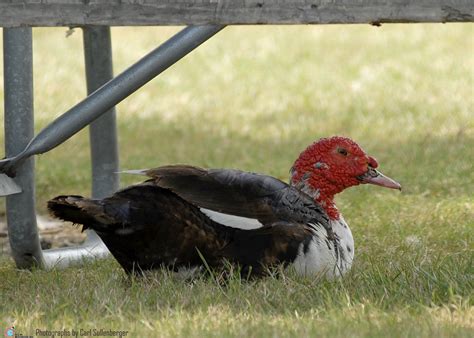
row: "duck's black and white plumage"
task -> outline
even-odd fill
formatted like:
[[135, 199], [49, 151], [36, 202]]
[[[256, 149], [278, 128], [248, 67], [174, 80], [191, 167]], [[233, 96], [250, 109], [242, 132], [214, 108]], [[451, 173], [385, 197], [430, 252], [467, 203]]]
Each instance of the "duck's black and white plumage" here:
[[[53, 215], [64, 220], [83, 225], [83, 229], [92, 229], [96, 231], [115, 258], [128, 273], [158, 268], [164, 266], [174, 269], [200, 267], [204, 258], [209, 267], [220, 267], [225, 260], [239, 265], [243, 273], [262, 274], [270, 267], [281, 264], [294, 267], [300, 274], [324, 274], [329, 277], [339, 276], [350, 269], [354, 255], [354, 243], [350, 229], [339, 214], [334, 217], [334, 207], [329, 200], [319, 200], [325, 193], [325, 189], [302, 187], [302, 182], [310, 177], [303, 174], [301, 179], [296, 178], [304, 166], [294, 163], [290, 185], [270, 176], [228, 169], [206, 169], [183, 165], [165, 166], [154, 169], [132, 172], [148, 176], [148, 181], [124, 189], [105, 199], [96, 200], [75, 196], [59, 196], [48, 202], [48, 207]], [[367, 161], [364, 170], [358, 174], [358, 182], [368, 181], [369, 171], [378, 173]]]

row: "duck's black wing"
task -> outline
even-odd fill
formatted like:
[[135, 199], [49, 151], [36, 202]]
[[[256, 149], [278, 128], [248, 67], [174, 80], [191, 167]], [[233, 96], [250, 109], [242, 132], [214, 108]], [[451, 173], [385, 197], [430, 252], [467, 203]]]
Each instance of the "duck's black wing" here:
[[199, 207], [228, 215], [243, 217], [257, 220], [266, 227], [280, 221], [299, 223], [317, 223], [327, 228], [329, 220], [323, 208], [312, 200], [307, 194], [273, 177], [265, 175], [230, 169], [205, 169], [197, 167], [184, 165], [171, 165], [142, 171], [141, 173], [150, 177], [156, 186], [169, 189], [185, 200]]

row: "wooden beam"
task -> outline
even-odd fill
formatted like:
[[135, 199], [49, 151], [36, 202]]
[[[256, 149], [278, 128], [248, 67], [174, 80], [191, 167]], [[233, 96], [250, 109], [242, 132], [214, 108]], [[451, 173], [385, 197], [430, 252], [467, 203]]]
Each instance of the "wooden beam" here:
[[368, 23], [377, 25], [383, 23], [416, 22], [474, 22], [474, 0], [468, 0], [272, 0], [98, 0], [8, 0], [0, 2], [0, 26], [6, 27], [25, 26], [70, 26], [93, 25], [127, 26], [144, 25], [190, 25], [213, 24], [301, 24]]

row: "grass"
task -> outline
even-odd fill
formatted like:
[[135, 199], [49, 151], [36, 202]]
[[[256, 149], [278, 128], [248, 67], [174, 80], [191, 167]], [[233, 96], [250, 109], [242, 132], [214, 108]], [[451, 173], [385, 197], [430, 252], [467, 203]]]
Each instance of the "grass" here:
[[[226, 286], [217, 285], [212, 278], [201, 276], [189, 283], [160, 270], [145, 280], [127, 280], [116, 263], [108, 260], [59, 271], [17, 271], [9, 258], [0, 257], [0, 324], [14, 325], [22, 334], [33, 334], [36, 328], [55, 330], [99, 328], [129, 330], [130, 337], [179, 336], [247, 336], [468, 337], [474, 335], [473, 269], [474, 189], [474, 24], [452, 24], [444, 25], [385, 25], [380, 28], [357, 26], [229, 27], [118, 106], [121, 166], [125, 169], [157, 166], [170, 163], [187, 163], [210, 167], [232, 167], [267, 173], [286, 180], [292, 161], [305, 146], [319, 137], [337, 134], [351, 136], [380, 161], [382, 171], [401, 182], [404, 187], [402, 194], [371, 186], [352, 188], [338, 197], [338, 205], [352, 229], [356, 244], [356, 258], [352, 272], [340, 281], [330, 282], [298, 277], [289, 272], [283, 278], [244, 282], [234, 276]], [[35, 102], [37, 131], [85, 96], [80, 30], [66, 39], [64, 29], [36, 29], [34, 33], [35, 55]], [[61, 146], [37, 159], [37, 211], [45, 213], [45, 202], [54, 195], [69, 193], [89, 195], [88, 137], [85, 130]], [[179, 29], [179, 28], [113, 28], [116, 74]], [[133, 178], [123, 178], [123, 185], [133, 183]]]

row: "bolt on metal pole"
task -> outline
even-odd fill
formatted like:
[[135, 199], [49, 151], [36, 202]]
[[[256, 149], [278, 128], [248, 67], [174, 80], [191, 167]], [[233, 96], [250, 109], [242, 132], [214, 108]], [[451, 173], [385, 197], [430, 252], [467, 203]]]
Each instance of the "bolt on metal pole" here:
[[[5, 95], [4, 99], [5, 125], [5, 147], [7, 157], [16, 155], [23, 150], [34, 136], [33, 80], [32, 51], [32, 28], [3, 28], [4, 66], [4, 81]], [[35, 196], [34, 159], [29, 157], [17, 171], [15, 180], [22, 190], [19, 194], [7, 196], [6, 200], [8, 233], [14, 260], [19, 268], [29, 268], [35, 265], [42, 265], [43, 261], [36, 221]]]

